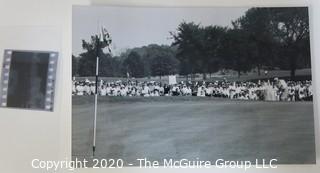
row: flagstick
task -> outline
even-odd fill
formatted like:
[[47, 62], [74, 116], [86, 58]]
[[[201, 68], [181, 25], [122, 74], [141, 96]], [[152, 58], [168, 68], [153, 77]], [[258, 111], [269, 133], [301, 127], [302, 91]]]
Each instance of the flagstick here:
[[95, 93], [95, 97], [94, 112], [94, 130], [93, 134], [94, 132], [93, 137], [93, 156], [95, 155], [96, 143], [96, 129], [97, 113], [97, 106], [98, 90], [98, 78], [99, 62], [99, 58], [97, 55], [96, 64], [96, 81], [95, 85], [96, 83]]
[[[92, 148], [93, 152], [93, 156], [95, 156], [96, 144], [96, 130], [97, 122], [96, 124], [97, 114], [97, 106], [98, 90], [98, 79], [99, 59], [99, 53], [100, 45], [99, 43], [100, 39], [98, 35], [96, 38], [96, 50], [97, 48], [96, 57], [96, 65], [95, 88], [95, 95], [94, 112], [94, 120], [93, 137], [93, 146]], [[97, 33], [99, 33], [99, 19], [97, 22]]]
[[[104, 34], [104, 30], [102, 27], [100, 38], [97, 34], [96, 39], [96, 56], [97, 54], [96, 63], [96, 75], [95, 92], [95, 96], [94, 113], [94, 121], [93, 138], [93, 156], [95, 156], [96, 144], [96, 138], [97, 116], [97, 110], [98, 92], [98, 86], [99, 68], [99, 54], [105, 46], [103, 47], [100, 43], [100, 39], [102, 42], [106, 42], [107, 46], [111, 43], [111, 41], [110, 37], [108, 33]], [[108, 35], [108, 39], [110, 40], [106, 40], [106, 35]], [[111, 51], [109, 47], [109, 51], [111, 54]]]

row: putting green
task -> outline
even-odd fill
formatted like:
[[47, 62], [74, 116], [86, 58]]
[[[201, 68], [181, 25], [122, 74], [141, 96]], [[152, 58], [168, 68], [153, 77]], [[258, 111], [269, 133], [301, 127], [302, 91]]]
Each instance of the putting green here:
[[[99, 97], [97, 124], [97, 148], [96, 152], [97, 158], [120, 158], [137, 165], [136, 158], [146, 158], [159, 161], [165, 158], [194, 160], [198, 158], [213, 161], [217, 159], [234, 160], [277, 159], [279, 164], [292, 164], [315, 163], [315, 147], [314, 130], [313, 107], [312, 102], [273, 102], [251, 101], [239, 101], [224, 99], [189, 97], [161, 97], [147, 98]], [[74, 96], [73, 100], [72, 121], [72, 156], [82, 158], [88, 158], [92, 155], [93, 111], [94, 96]]]

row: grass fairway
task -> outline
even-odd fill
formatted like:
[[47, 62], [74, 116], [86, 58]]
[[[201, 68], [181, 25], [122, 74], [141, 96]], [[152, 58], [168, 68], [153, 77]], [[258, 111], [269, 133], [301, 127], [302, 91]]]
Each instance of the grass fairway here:
[[[239, 101], [209, 98], [187, 97], [128, 98], [116, 97], [118, 98], [100, 97], [98, 106], [97, 129], [96, 158], [120, 158], [127, 162], [137, 164], [136, 158], [146, 158], [159, 161], [165, 158], [195, 160], [195, 159], [215, 161], [216, 159], [237, 160], [274, 159], [278, 159], [278, 164], [292, 164], [315, 163], [315, 147], [314, 130], [313, 107], [312, 102], [271, 102], [249, 101]], [[93, 122], [93, 109], [94, 97], [73, 96], [72, 125], [72, 156], [80, 158], [90, 158], [92, 154]]]

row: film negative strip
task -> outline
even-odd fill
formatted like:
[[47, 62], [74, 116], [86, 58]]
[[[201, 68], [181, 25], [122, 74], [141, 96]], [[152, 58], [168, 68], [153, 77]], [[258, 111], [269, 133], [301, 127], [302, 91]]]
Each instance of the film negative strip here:
[[7, 101], [8, 85], [9, 81], [10, 67], [12, 51], [10, 50], [5, 50], [3, 64], [2, 72], [1, 85], [1, 98], [0, 100], [2, 108], [7, 106]]
[[45, 109], [51, 111], [53, 111], [55, 90], [55, 85], [56, 73], [57, 63], [58, 53], [51, 52], [49, 56], [49, 60], [48, 71], [47, 79], [46, 100]]
[[26, 109], [38, 110], [53, 111], [54, 109], [55, 84], [56, 82], [56, 74], [58, 58], [58, 52], [46, 51], [32, 51], [10, 50], [5, 50], [4, 55], [2, 73], [1, 82], [0, 99], [1, 107], [19, 108]]

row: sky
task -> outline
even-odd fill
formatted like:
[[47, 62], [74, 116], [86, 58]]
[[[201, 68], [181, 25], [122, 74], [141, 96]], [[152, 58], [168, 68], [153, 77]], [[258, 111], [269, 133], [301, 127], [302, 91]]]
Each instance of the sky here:
[[199, 8], [174, 8], [162, 7], [158, 8], [146, 7], [125, 7], [103, 6], [75, 6], [73, 9], [73, 25], [72, 42], [73, 54], [76, 55], [84, 51], [81, 46], [83, 39], [89, 41], [91, 35], [98, 33], [100, 27], [103, 26], [108, 30], [111, 35], [113, 43], [111, 48], [114, 55], [118, 55], [127, 49], [137, 47], [145, 46], [150, 44], [169, 45], [173, 42], [169, 32], [176, 31], [178, 25], [183, 21], [190, 22], [194, 22], [203, 26], [214, 25], [227, 26], [231, 26], [231, 21], [236, 19], [245, 14], [248, 8], [241, 8], [237, 7], [233, 8]]

